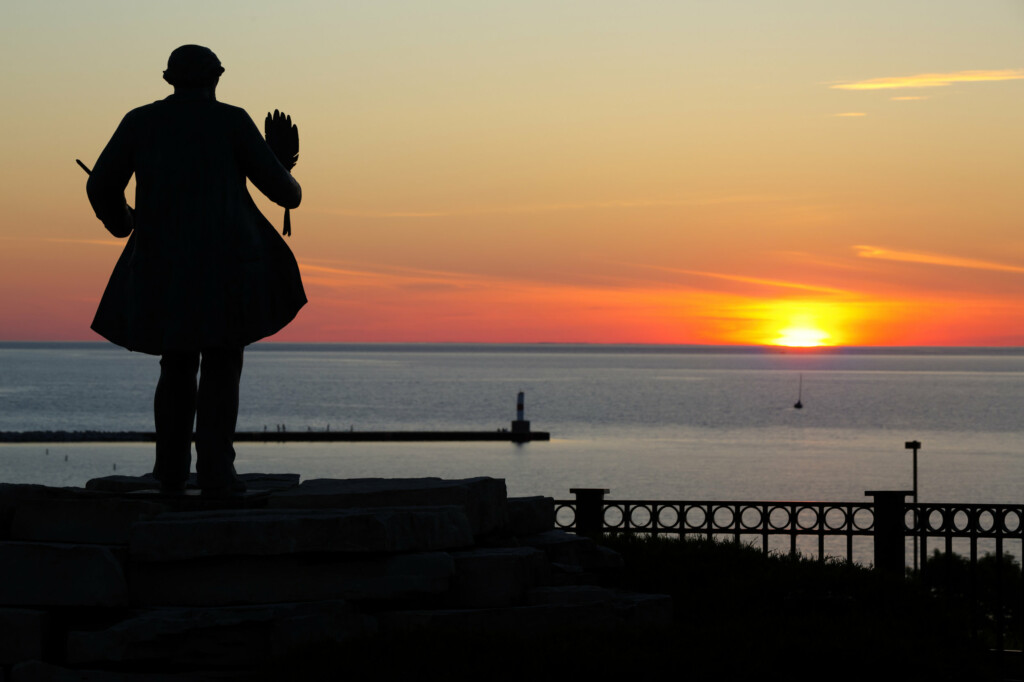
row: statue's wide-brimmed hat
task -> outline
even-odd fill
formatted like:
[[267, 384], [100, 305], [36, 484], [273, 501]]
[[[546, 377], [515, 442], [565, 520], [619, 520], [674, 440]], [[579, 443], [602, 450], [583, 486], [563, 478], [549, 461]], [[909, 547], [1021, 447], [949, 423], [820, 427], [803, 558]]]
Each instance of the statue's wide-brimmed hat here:
[[216, 54], [208, 48], [196, 45], [184, 45], [174, 50], [169, 57], [167, 69], [163, 73], [163, 79], [174, 86], [195, 87], [210, 86], [215, 84], [224, 70]]

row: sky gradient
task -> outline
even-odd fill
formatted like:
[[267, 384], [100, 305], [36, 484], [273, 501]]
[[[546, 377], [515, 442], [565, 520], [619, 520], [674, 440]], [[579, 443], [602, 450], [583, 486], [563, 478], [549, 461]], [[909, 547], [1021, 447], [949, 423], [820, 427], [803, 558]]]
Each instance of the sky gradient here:
[[[161, 77], [170, 50], [190, 42], [211, 47], [225, 66], [217, 98], [246, 109], [260, 125], [268, 109], [283, 109], [298, 123], [303, 148], [294, 173], [305, 190], [289, 242], [300, 264], [310, 303], [275, 340], [353, 342], [533, 342], [1023, 346], [1024, 340], [1024, 4], [1018, 0], [748, 1], [601, 2], [191, 2], [42, 2], [6, 7], [0, 29], [2, 224], [0, 228], [0, 340], [92, 340], [89, 322], [121, 247], [90, 212], [77, 157], [91, 166], [127, 110], [171, 94]], [[269, 219], [280, 227], [282, 210], [258, 199]]]

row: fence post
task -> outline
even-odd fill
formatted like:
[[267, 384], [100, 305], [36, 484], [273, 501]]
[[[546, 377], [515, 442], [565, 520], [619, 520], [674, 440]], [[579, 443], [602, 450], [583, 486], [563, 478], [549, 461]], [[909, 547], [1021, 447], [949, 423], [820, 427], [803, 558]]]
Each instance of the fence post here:
[[604, 522], [604, 510], [603, 506], [604, 496], [611, 490], [600, 488], [574, 488], [568, 491], [576, 496], [575, 529], [578, 535], [590, 536], [599, 535], [603, 532]]
[[882, 573], [903, 576], [905, 568], [905, 500], [908, 495], [912, 495], [914, 491], [866, 491], [865, 495], [874, 497], [874, 567]]

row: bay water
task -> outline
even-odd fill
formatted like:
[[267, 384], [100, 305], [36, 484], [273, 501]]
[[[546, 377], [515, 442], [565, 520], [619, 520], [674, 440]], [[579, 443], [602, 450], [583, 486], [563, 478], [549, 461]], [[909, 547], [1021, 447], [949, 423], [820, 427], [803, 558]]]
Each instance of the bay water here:
[[[801, 500], [862, 501], [867, 489], [911, 489], [911, 455], [904, 442], [921, 441], [919, 485], [921, 501], [1024, 503], [1024, 349], [839, 349], [791, 350], [694, 346], [291, 344], [261, 343], [246, 349], [238, 429], [243, 431], [368, 430], [493, 430], [510, 427], [518, 390], [526, 393], [526, 415], [534, 429], [551, 432], [550, 443], [402, 443], [238, 444], [236, 466], [240, 472], [293, 472], [304, 477], [497, 477], [505, 479], [510, 495], [546, 495], [566, 499], [573, 487], [607, 487], [611, 499], [678, 500]], [[152, 393], [159, 373], [159, 359], [99, 343], [7, 343], [0, 344], [0, 431], [57, 430], [152, 431]], [[72, 486], [111, 473], [138, 475], [152, 470], [152, 444], [53, 444], [0, 444], [0, 481]], [[799, 390], [804, 409], [794, 409]]]

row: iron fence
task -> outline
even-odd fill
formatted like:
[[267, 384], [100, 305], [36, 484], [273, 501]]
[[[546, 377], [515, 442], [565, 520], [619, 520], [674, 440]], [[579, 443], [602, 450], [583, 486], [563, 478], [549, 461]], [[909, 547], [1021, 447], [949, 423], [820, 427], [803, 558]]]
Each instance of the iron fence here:
[[[672, 534], [680, 536], [731, 537], [737, 541], [758, 537], [763, 551], [768, 551], [771, 536], [788, 537], [790, 552], [797, 552], [797, 537], [806, 536], [816, 537], [818, 558], [826, 557], [825, 538], [834, 536], [845, 540], [844, 558], [854, 562], [853, 540], [863, 536], [878, 544], [878, 535], [886, 535], [889, 530], [879, 528], [878, 517], [882, 506], [892, 505], [903, 521], [891, 529], [902, 543], [905, 538], [919, 538], [922, 559], [926, 558], [930, 539], [940, 539], [947, 554], [955, 551], [955, 540], [966, 541], [971, 560], [977, 560], [979, 542], [989, 541], [997, 558], [1005, 555], [1007, 543], [1013, 543], [1019, 557], [1024, 536], [1024, 505], [948, 503], [904, 503], [904, 491], [868, 491], [875, 500], [858, 502], [784, 501], [670, 501], [604, 500], [604, 489], [573, 489], [576, 500], [555, 500], [555, 526], [573, 532], [620, 532], [650, 534]], [[876, 546], [872, 554], [877, 566], [878, 550]]]
[[[723, 501], [665, 501], [609, 500], [603, 502], [601, 531], [652, 534], [672, 534], [680, 536], [731, 537], [738, 542], [743, 539], [759, 537], [763, 551], [769, 551], [769, 537], [788, 536], [790, 551], [796, 553], [798, 536], [812, 536], [817, 538], [819, 557], [825, 557], [825, 536], [839, 536], [845, 538], [846, 558], [853, 561], [853, 539], [857, 536], [871, 536], [875, 533], [873, 504], [862, 502]], [[576, 501], [556, 501], [556, 527], [576, 532]]]
[[[920, 549], [920, 577], [939, 591], [951, 592], [952, 559], [956, 554], [966, 557], [966, 598], [973, 600], [972, 619], [989, 618], [994, 621], [995, 649], [1004, 651], [1009, 614], [1016, 613], [1017, 623], [1010, 629], [1018, 640], [1024, 639], [1020, 620], [1024, 611], [1024, 571], [1014, 570], [1008, 554], [1021, 558], [1024, 553], [1024, 505], [948, 503], [906, 503], [909, 491], [867, 491], [872, 500], [857, 502], [761, 501], [672, 501], [604, 500], [605, 489], [572, 489], [576, 499], [555, 501], [555, 527], [587, 535], [604, 533], [671, 534], [682, 538], [696, 536], [758, 542], [765, 553], [769, 552], [771, 538], [788, 539], [788, 552], [797, 554], [799, 538], [814, 539], [819, 561], [833, 555], [855, 562], [855, 539], [862, 538], [873, 566], [878, 570], [903, 574], [911, 548], [916, 558]], [[993, 585], [979, 583], [979, 546], [994, 559], [995, 570], [988, 573]], [[926, 555], [932, 542], [940, 544], [946, 553], [938, 571]], [[827, 538], [837, 538], [843, 547], [839, 555], [825, 549]], [[945, 584], [940, 576], [930, 574], [945, 571]]]

